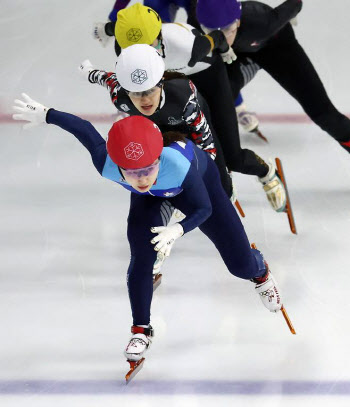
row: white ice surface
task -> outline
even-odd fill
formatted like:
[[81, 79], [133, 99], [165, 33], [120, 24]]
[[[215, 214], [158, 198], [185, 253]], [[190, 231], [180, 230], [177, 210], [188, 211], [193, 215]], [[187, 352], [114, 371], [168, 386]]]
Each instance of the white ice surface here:
[[[247, 215], [243, 222], [249, 237], [263, 252], [283, 291], [285, 305], [297, 331], [296, 337], [290, 334], [281, 315], [270, 314], [262, 307], [251, 283], [234, 278], [227, 272], [214, 247], [198, 230], [180, 239], [164, 267], [164, 280], [154, 296], [151, 319], [157, 333], [143, 370], [126, 389], [123, 380], [127, 367], [122, 351], [128, 340], [131, 321], [125, 278], [129, 259], [126, 229], [129, 195], [125, 190], [100, 177], [91, 163], [89, 155], [75, 138], [52, 126], [41, 126], [24, 132], [18, 123], [8, 123], [5, 118], [0, 126], [0, 328], [0, 406], [127, 406], [138, 403], [148, 406], [273, 406], [350, 405], [349, 296], [350, 156], [314, 124], [276, 124], [265, 122], [260, 127], [271, 143], [267, 145], [250, 135], [242, 135], [242, 143], [265, 158], [278, 156], [283, 160], [299, 234], [295, 236], [290, 233], [286, 216], [272, 211], [258, 183], [251, 177], [235, 175], [240, 202]], [[93, 21], [105, 21], [113, 1], [86, 2], [82, 0], [53, 2], [38, 0], [28, 2], [2, 0], [0, 21], [0, 109], [5, 115], [11, 112], [12, 101], [24, 91], [45, 105], [69, 112], [112, 115], [116, 112], [103, 88], [87, 84], [79, 78], [76, 66], [88, 57], [95, 66], [112, 70], [115, 64], [112, 45], [105, 50], [92, 40], [90, 33]], [[349, 68], [350, 30], [348, 22], [350, 7], [348, 0], [306, 0], [296, 30], [298, 38], [312, 59], [333, 101], [343, 112], [349, 112]], [[302, 113], [301, 108], [266, 75], [260, 73], [244, 92], [247, 104], [259, 113]], [[291, 382], [310, 383], [316, 394], [303, 396], [302, 390], [289, 394], [284, 389]], [[94, 125], [105, 136], [113, 119]], [[234, 388], [247, 385], [249, 396]], [[343, 381], [345, 396], [337, 395]], [[225, 383], [229, 385], [227, 393], [220, 391]], [[88, 395], [89, 380], [93, 389]]]

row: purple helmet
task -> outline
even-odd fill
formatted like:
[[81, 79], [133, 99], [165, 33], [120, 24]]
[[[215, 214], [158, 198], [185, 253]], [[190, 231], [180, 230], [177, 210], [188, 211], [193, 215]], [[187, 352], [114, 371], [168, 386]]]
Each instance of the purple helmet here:
[[208, 28], [221, 28], [227, 26], [231, 24], [235, 21], [240, 19], [241, 15], [241, 8], [242, 6], [240, 0], [198, 0], [196, 12], [197, 12], [197, 18], [200, 24]]

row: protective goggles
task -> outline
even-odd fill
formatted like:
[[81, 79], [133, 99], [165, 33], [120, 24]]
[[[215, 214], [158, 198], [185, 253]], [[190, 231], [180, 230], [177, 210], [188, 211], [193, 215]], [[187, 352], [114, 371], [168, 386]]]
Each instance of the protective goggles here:
[[149, 166], [140, 168], [141, 169], [125, 169], [121, 167], [119, 167], [123, 172], [125, 176], [133, 178], [138, 178], [145, 177], [153, 175], [159, 167], [160, 162], [159, 158], [158, 161], [155, 163]]
[[157, 90], [157, 89], [162, 87], [163, 83], [163, 79], [161, 80], [160, 80], [158, 84], [151, 88], [145, 91], [139, 92], [133, 92], [125, 90], [129, 97], [138, 98], [140, 98], [150, 96], [154, 94]]

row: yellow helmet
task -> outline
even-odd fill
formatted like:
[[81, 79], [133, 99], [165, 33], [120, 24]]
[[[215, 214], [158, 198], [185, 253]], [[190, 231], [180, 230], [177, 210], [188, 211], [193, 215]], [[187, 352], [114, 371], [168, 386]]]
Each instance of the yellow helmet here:
[[154, 10], [139, 3], [133, 4], [133, 6], [120, 10], [117, 15], [117, 21], [115, 27], [115, 36], [119, 46], [123, 49], [135, 44], [146, 44], [151, 45], [158, 36], [161, 29], [162, 23], [160, 16]]

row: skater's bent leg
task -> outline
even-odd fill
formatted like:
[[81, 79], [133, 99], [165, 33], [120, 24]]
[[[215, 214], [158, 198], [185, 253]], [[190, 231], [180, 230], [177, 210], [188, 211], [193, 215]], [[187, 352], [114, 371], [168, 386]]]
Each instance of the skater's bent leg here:
[[253, 151], [241, 148], [237, 119], [234, 107], [235, 103], [225, 65], [220, 57], [211, 67], [202, 71], [189, 76], [209, 105], [211, 115], [212, 123], [219, 139], [224, 155], [226, 165], [230, 171], [240, 172], [246, 174], [262, 177], [266, 175], [268, 171], [268, 165], [258, 156]]
[[128, 288], [133, 318], [133, 325], [148, 325], [150, 321], [150, 311], [153, 292], [153, 279], [152, 274], [153, 270], [153, 266], [156, 260], [156, 253], [153, 246], [150, 242], [154, 235], [149, 229], [153, 226], [164, 226], [164, 216], [162, 204], [167, 201], [148, 196], [143, 196], [131, 193], [131, 202], [128, 220], [128, 228], [127, 232], [131, 253], [131, 259], [128, 271]]
[[253, 279], [261, 276], [266, 273], [262, 256], [259, 251], [251, 249], [248, 239], [243, 226], [233, 206], [218, 181], [218, 174], [215, 166], [211, 163], [208, 165], [214, 167], [215, 171], [210, 168], [207, 172], [208, 176], [206, 177], [205, 182], [212, 204], [212, 215], [200, 226], [200, 230], [214, 243], [227, 267], [231, 274], [243, 279]]
[[214, 140], [216, 147], [217, 152], [215, 160], [220, 176], [221, 183], [224, 190], [229, 199], [231, 197], [233, 193], [233, 187], [231, 178], [227, 170], [222, 150], [220, 144], [218, 140], [214, 138]]
[[307, 55], [296, 39], [292, 28], [288, 24], [279, 34], [278, 38], [260, 51], [255, 54], [254, 58], [262, 68], [266, 70], [286, 91], [298, 101], [308, 116], [319, 126], [336, 140], [346, 149], [346, 143], [350, 141], [350, 120], [338, 111], [330, 100], [324, 87], [315, 69]]

